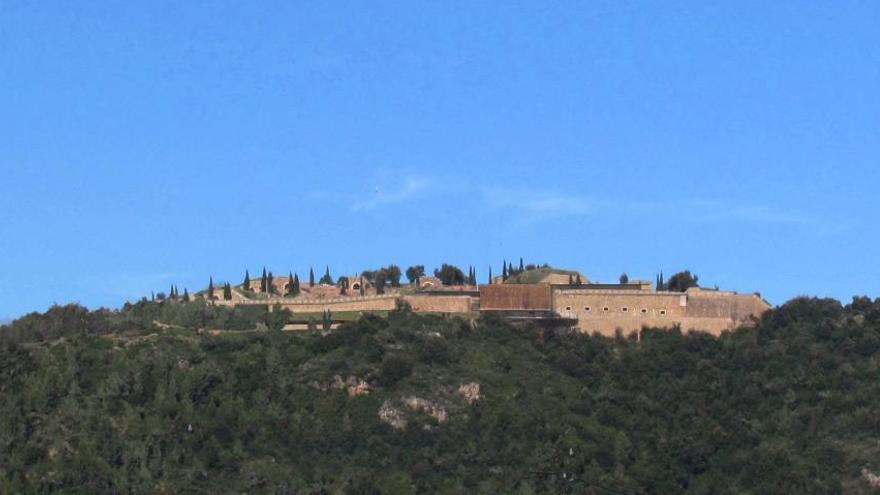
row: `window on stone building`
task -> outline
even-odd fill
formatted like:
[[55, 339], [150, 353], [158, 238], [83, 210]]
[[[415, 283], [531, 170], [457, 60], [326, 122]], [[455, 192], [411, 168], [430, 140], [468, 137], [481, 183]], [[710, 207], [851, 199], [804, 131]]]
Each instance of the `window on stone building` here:
[[643, 308], [639, 311], [643, 314], [647, 314], [648, 310], [645, 308]]
[[566, 306], [565, 309], [567, 311], [571, 311], [572, 307], [570, 306]]
[[621, 308], [622, 312], [628, 312], [628, 307], [623, 307]]
[[607, 307], [603, 307], [603, 311], [606, 312], [610, 311], [609, 310], [609, 307], [605, 306]]
[[666, 315], [666, 311], [665, 309], [661, 309], [659, 312], [659, 313], [661, 316]]
[[583, 308], [585, 312], [590, 312], [591, 310], [592, 309], [588, 306]]

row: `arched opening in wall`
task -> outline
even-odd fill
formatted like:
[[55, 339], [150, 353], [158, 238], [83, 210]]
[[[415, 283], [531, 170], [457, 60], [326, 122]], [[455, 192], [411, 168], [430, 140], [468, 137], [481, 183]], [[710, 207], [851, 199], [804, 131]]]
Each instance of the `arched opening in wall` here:
[[647, 314], [648, 310], [645, 308], [641, 308], [640, 312], [644, 315]]
[[565, 311], [571, 311], [572, 309], [572, 307], [570, 306], [566, 306], [565, 309]]
[[591, 308], [588, 306], [586, 307], [584, 307], [584, 311], [588, 313], [591, 312]]
[[627, 311], [628, 313], [628, 307], [623, 307], [622, 306], [621, 311], [626, 313]]
[[422, 287], [432, 287], [435, 285], [431, 282], [426, 282], [422, 284]]
[[360, 290], [360, 283], [356, 282], [353, 284], [352, 285], [352, 290]]
[[609, 307], [605, 306], [604, 308], [603, 306], [603, 311], [606, 312], [610, 311], [609, 310]]

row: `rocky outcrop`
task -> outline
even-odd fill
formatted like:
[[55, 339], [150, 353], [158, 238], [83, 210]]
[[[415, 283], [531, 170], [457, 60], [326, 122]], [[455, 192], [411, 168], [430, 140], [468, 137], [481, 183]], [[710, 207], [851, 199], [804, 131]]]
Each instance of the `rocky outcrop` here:
[[459, 395], [460, 395], [466, 399], [468, 403], [472, 405], [481, 400], [483, 397], [481, 393], [480, 384], [475, 382], [470, 382], [472, 383], [463, 384], [459, 387], [458, 391]]
[[411, 409], [417, 411], [421, 411], [426, 413], [437, 420], [441, 424], [448, 422], [448, 413], [445, 408], [433, 402], [413, 396], [402, 398], [404, 404]]
[[349, 397], [353, 397], [367, 394], [370, 390], [369, 384], [364, 380], [354, 375], [350, 375], [347, 379], [343, 380], [340, 375], [335, 375], [333, 384], [331, 386], [337, 389], [344, 389], [347, 393]]
[[383, 422], [398, 430], [402, 430], [405, 429], [407, 422], [402, 412], [391, 405], [390, 401], [385, 401], [378, 412], [379, 419]]
[[866, 480], [869, 485], [873, 488], [880, 488], [880, 475], [875, 474], [870, 471], [866, 468], [863, 468], [861, 472], [862, 478]]

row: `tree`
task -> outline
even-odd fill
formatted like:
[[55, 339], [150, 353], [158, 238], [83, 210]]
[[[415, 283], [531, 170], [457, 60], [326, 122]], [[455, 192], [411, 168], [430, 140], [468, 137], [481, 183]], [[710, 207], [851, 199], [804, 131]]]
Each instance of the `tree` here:
[[656, 290], [658, 291], [662, 291], [666, 290], [666, 288], [662, 271], [661, 271], [657, 278], [656, 286]]
[[266, 293], [268, 285], [267, 274], [266, 268], [264, 266], [261, 278], [260, 289], [261, 293]]
[[489, 266], [488, 271], [488, 283], [490, 286], [493, 282], [492, 277], [492, 271], [491, 266]]
[[246, 272], [242, 286], [243, 290], [248, 291], [250, 290], [250, 279], [248, 270], [246, 270]]
[[412, 373], [413, 365], [410, 361], [401, 357], [393, 356], [389, 356], [384, 359], [380, 367], [378, 381], [381, 386], [389, 386], [407, 377]]
[[183, 302], [190, 302], [190, 297], [186, 288], [184, 289]]
[[395, 264], [392, 264], [385, 268], [386, 275], [392, 287], [400, 287], [401, 272], [400, 267]]
[[300, 281], [297, 273], [294, 273], [294, 277], [293, 286], [292, 296], [295, 297], [299, 295], [300, 293]]
[[314, 287], [315, 282], [314, 273], [313, 269], [310, 266], [309, 275], [309, 287]]
[[231, 285], [227, 282], [224, 286], [223, 295], [223, 299], [226, 300], [231, 300], [232, 298], [232, 292]]
[[267, 291], [270, 295], [275, 293], [274, 282], [274, 278], [272, 273], [271, 270], [268, 274], [267, 279]]
[[666, 284], [666, 290], [674, 292], [683, 292], [692, 287], [698, 287], [698, 278], [696, 275], [692, 275], [689, 270], [684, 270], [684, 271], [674, 274]]
[[463, 285], [465, 281], [464, 273], [458, 268], [452, 265], [444, 263], [440, 269], [434, 269], [434, 276], [438, 278], [445, 285]]
[[407, 268], [406, 272], [406, 276], [411, 284], [415, 284], [418, 285], [420, 278], [425, 275], [425, 269], [424, 265], [414, 265]]
[[519, 270], [518, 268], [519, 273], [522, 273], [524, 270], [523, 258], [521, 256], [519, 259]]
[[374, 274], [374, 283], [376, 290], [376, 294], [384, 294], [384, 289], [386, 284], [386, 280], [387, 274], [385, 269], [378, 269]]
[[508, 277], [508, 268], [506, 262], [506, 260], [503, 261], [502, 281], [507, 281]]
[[323, 319], [322, 326], [323, 330], [328, 331], [331, 329], [332, 321], [331, 314], [330, 310], [326, 310], [323, 315]]
[[213, 300], [215, 299], [214, 294], [214, 288], [213, 279], [212, 275], [209, 279], [208, 294], [208, 298], [209, 300]]
[[622, 284], [628, 284], [629, 282], [628, 276], [626, 273], [622, 273], [619, 278], [619, 283]]
[[325, 270], [325, 272], [319, 280], [319, 284], [330, 285], [334, 285], [334, 282], [329, 270], [329, 266], [327, 266]]
[[292, 272], [289, 272], [289, 277], [287, 287], [286, 296], [294, 296], [295, 286], [295, 281]]
[[170, 288], [169, 294], [169, 298], [172, 300], [176, 300], [177, 297], [175, 293], [175, 286], [173, 283]]

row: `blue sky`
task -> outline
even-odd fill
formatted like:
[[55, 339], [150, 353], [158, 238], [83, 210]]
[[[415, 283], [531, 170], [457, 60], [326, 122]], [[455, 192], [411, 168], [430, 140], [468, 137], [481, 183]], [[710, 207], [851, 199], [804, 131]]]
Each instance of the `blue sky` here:
[[13, 0], [0, 3], [0, 231], [0, 316], [13, 316], [65, 302], [114, 306], [175, 284], [192, 289], [206, 285], [207, 279], [240, 281], [245, 269], [306, 272], [329, 264], [334, 276], [387, 264], [476, 265], [481, 280], [506, 257], [579, 269], [593, 280], [614, 281], [624, 270], [634, 279], [691, 268], [705, 285], [761, 293], [775, 305], [801, 293], [845, 299], [857, 294], [880, 296], [880, 269], [877, 192], [880, 174], [880, 3], [874, 1], [608, 2], [108, 2]]

